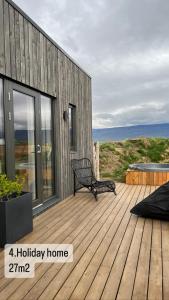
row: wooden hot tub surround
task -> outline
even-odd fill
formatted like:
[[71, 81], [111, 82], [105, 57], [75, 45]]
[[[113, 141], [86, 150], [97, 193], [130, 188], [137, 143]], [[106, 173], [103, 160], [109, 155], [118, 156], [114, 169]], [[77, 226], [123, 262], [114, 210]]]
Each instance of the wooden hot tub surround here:
[[[162, 168], [157, 169], [153, 168], [152, 171], [149, 167], [146, 171], [146, 169], [131, 169], [129, 168], [126, 173], [126, 184], [133, 185], [142, 185], [159, 186], [163, 184], [168, 181], [169, 181], [169, 169], [167, 168], [162, 170]], [[152, 164], [153, 166], [155, 165], [153, 164]]]

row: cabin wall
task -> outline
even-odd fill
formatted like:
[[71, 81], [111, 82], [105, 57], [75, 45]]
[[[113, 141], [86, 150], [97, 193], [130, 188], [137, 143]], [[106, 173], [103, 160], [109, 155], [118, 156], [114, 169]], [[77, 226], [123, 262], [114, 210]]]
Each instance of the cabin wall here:
[[[92, 158], [92, 115], [91, 92], [91, 78], [58, 47], [36, 25], [24, 14], [17, 7], [12, 1], [6, 0], [0, 0], [0, 74], [19, 83], [23, 84], [55, 98], [55, 106], [54, 110], [55, 126], [54, 130], [55, 134], [55, 142], [57, 177], [56, 179], [60, 198], [64, 198], [72, 193], [73, 186], [72, 173], [70, 166], [70, 161], [72, 158], [87, 157]], [[76, 105], [77, 127], [77, 152], [71, 152], [69, 145], [69, 126], [68, 121], [63, 121], [63, 111], [68, 110], [69, 103]]]

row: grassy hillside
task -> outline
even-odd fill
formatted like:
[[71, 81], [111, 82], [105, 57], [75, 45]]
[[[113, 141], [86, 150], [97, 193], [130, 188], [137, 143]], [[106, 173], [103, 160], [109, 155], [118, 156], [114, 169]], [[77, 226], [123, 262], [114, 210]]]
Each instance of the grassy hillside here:
[[101, 143], [100, 146], [100, 172], [101, 178], [106, 178], [104, 179], [110, 178], [120, 182], [125, 182], [125, 173], [128, 168], [129, 164], [136, 163], [148, 163], [152, 162], [157, 163], [169, 163], [169, 139], [163, 138], [139, 138], [141, 139], [128, 140], [119, 142], [115, 142]]

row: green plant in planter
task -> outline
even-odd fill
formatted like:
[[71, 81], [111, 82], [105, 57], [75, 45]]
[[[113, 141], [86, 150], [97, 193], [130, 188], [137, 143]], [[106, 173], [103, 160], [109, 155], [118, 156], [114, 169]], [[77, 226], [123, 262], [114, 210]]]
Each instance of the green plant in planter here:
[[0, 174], [0, 247], [4, 247], [6, 243], [10, 244], [16, 242], [16, 241], [32, 231], [33, 229], [32, 203], [32, 194], [29, 192], [23, 192], [23, 185], [24, 179], [21, 177], [17, 177], [13, 180], [8, 179], [5, 174]]
[[6, 201], [10, 199], [10, 198], [17, 197], [22, 193], [24, 181], [24, 178], [16, 176], [14, 180], [11, 180], [7, 178], [6, 174], [0, 174], [0, 201]]

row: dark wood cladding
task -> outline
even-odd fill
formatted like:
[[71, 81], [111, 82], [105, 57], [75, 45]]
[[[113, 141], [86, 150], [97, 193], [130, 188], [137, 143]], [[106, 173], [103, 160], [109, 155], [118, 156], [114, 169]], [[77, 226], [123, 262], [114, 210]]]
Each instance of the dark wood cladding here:
[[[72, 173], [70, 167], [70, 160], [75, 157], [92, 157], [92, 125], [91, 86], [91, 78], [63, 51], [58, 47], [41, 31], [10, 1], [4, 0], [0, 0], [0, 74], [4, 75], [11, 79], [45, 93], [55, 98], [54, 112], [56, 155], [57, 183], [60, 197], [64, 198], [72, 193]], [[68, 109], [69, 102], [76, 105], [77, 127], [77, 152], [71, 152], [69, 145], [69, 123], [63, 120], [63, 111]]]

